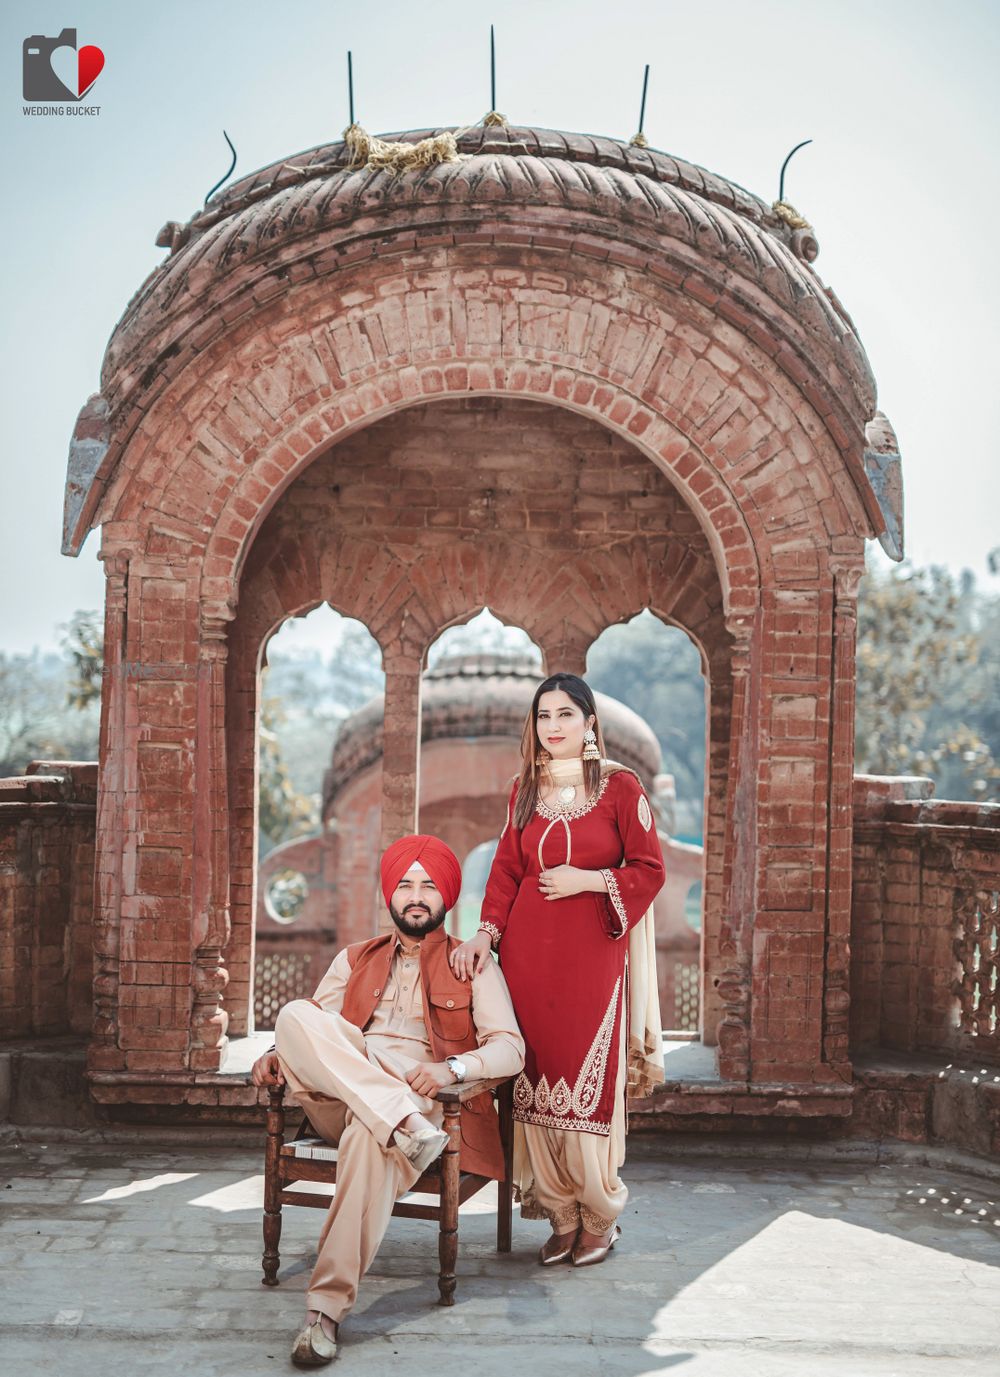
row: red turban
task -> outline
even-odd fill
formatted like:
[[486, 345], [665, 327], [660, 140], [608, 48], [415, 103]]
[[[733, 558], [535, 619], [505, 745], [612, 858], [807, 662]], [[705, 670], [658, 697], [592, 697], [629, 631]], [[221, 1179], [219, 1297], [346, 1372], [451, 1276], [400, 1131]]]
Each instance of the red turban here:
[[443, 897], [446, 911], [450, 911], [457, 902], [461, 891], [462, 876], [460, 863], [451, 849], [437, 837], [423, 834], [404, 837], [394, 843], [386, 850], [381, 859], [381, 880], [383, 893], [387, 906], [402, 877], [416, 861], [434, 882]]

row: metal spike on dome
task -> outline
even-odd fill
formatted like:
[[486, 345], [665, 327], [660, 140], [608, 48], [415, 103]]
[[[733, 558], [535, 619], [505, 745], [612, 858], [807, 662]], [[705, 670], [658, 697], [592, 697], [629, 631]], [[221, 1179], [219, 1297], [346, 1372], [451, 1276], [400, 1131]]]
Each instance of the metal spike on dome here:
[[648, 140], [644, 132], [644, 121], [650, 68], [650, 64], [646, 63], [645, 67], [641, 100], [639, 124], [637, 132], [633, 135], [629, 142], [631, 146], [645, 148], [649, 146]]
[[237, 156], [236, 150], [226, 131], [223, 130], [224, 137], [232, 153], [232, 160], [229, 168], [226, 173], [210, 190], [206, 195], [203, 204], [207, 206], [210, 199], [217, 190], [228, 180], [236, 166]]
[[782, 165], [779, 178], [779, 190], [778, 201], [784, 204], [784, 185], [786, 169], [791, 159], [797, 151], [811, 143], [813, 139], [807, 139], [795, 145], [786, 157]]

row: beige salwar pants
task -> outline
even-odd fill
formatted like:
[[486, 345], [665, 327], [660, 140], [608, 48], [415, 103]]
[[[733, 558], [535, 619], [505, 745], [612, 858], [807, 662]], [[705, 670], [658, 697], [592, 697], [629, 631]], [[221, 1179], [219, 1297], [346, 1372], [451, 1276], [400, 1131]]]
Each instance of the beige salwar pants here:
[[339, 1148], [335, 1194], [320, 1235], [317, 1261], [309, 1285], [307, 1306], [339, 1322], [353, 1307], [361, 1277], [366, 1273], [387, 1230], [394, 1202], [412, 1187], [419, 1174], [390, 1139], [395, 1126], [416, 1111], [437, 1124], [443, 1115], [439, 1104], [410, 1090], [402, 1074], [367, 1050], [362, 1032], [338, 1014], [319, 1009], [308, 1000], [296, 1000], [282, 1007], [275, 1026], [276, 1050], [287, 1084], [318, 1133]]
[[606, 1233], [625, 1208], [629, 1191], [617, 1174], [625, 1158], [626, 1113], [625, 1100], [625, 1038], [621, 1037], [611, 1129], [607, 1136], [586, 1132], [551, 1128], [515, 1122], [514, 1155], [514, 1176], [520, 1186], [521, 1210], [523, 1218], [547, 1217], [555, 1234], [569, 1234], [581, 1226], [594, 1235]]

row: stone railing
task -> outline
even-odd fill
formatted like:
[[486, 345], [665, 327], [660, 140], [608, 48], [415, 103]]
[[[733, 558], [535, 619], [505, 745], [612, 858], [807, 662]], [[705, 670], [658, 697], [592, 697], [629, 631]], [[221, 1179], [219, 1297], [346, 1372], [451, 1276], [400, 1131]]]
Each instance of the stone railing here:
[[0, 780], [0, 1037], [10, 1039], [75, 1033], [83, 1035], [90, 1032], [93, 994], [92, 925], [97, 764], [35, 760], [23, 777]]
[[906, 1052], [935, 1051], [975, 1056], [996, 1064], [1000, 1054], [1000, 805], [933, 800], [933, 783], [925, 778], [855, 777], [852, 928], [852, 1043], [855, 1050], [878, 1046]]

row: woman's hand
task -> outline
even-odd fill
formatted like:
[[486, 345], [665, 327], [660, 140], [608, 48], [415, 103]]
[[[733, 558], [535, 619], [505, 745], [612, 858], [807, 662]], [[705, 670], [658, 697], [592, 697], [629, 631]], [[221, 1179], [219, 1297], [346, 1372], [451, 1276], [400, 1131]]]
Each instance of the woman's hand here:
[[592, 872], [569, 865], [561, 865], [550, 869], [543, 870], [539, 877], [539, 887], [546, 900], [554, 900], [568, 897], [593, 889]]
[[481, 929], [470, 939], [462, 943], [451, 953], [450, 963], [454, 972], [461, 980], [470, 979], [479, 971], [490, 957], [492, 943], [489, 933]]

